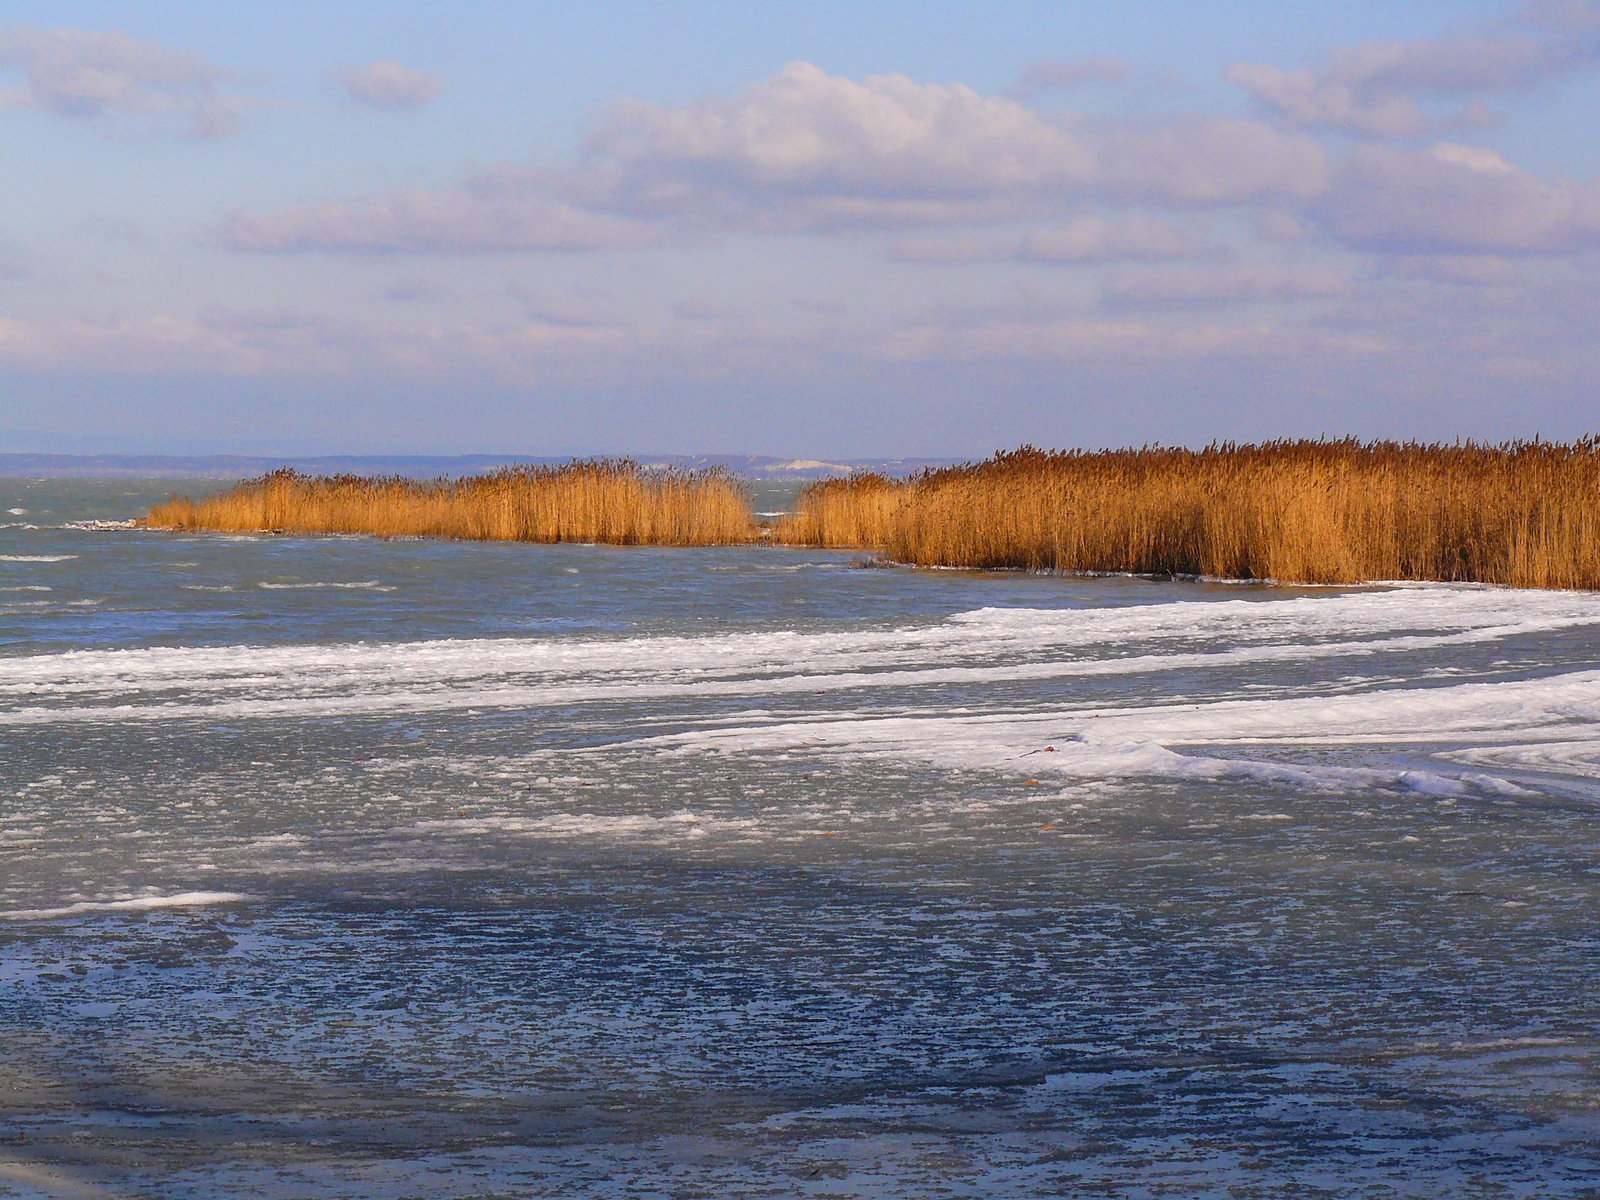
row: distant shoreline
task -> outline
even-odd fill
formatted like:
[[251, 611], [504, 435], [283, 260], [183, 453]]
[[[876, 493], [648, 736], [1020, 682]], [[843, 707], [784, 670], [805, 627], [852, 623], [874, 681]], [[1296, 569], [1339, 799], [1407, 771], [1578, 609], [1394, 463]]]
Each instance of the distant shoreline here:
[[[400, 476], [417, 479], [454, 478], [486, 474], [509, 467], [557, 467], [594, 458], [588, 455], [535, 456], [507, 454], [423, 455], [347, 455], [309, 456], [64, 454], [0, 452], [0, 478], [111, 478], [244, 480], [287, 468], [306, 475]], [[700, 470], [718, 468], [752, 480], [801, 481], [841, 477], [864, 472], [898, 477], [951, 464], [956, 460], [928, 458], [837, 460], [797, 459], [755, 455], [633, 455], [633, 459], [646, 469]]]

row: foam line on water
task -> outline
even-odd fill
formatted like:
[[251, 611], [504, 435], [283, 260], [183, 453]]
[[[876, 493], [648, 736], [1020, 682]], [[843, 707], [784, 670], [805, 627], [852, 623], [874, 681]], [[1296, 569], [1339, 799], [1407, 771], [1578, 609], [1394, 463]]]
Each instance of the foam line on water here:
[[[1439, 648], [1481, 640], [1474, 633], [1433, 638], [1410, 636], [1379, 643], [1336, 643], [1317, 646], [1263, 647], [1205, 653], [1150, 655], [992, 666], [944, 667], [735, 679], [612, 679], [532, 681], [516, 683], [464, 680], [451, 687], [435, 681], [379, 681], [369, 687], [340, 694], [203, 698], [205, 694], [250, 687], [259, 691], [312, 690], [317, 682], [304, 677], [194, 681], [188, 692], [201, 694], [188, 703], [152, 698], [143, 703], [90, 704], [67, 708], [36, 706], [0, 712], [0, 725], [52, 723], [60, 721], [301, 718], [347, 716], [388, 712], [420, 713], [463, 708], [531, 708], [593, 703], [725, 697], [776, 697], [839, 691], [1029, 682], [1223, 668], [1271, 662], [1292, 662]], [[331, 667], [321, 681], [324, 688], [341, 682]], [[22, 692], [22, 684], [0, 685], [0, 694]], [[35, 687], [27, 690], [35, 702], [41, 693]]]
[[41, 920], [100, 913], [140, 912], [170, 908], [206, 906], [244, 901], [249, 897], [239, 893], [215, 891], [192, 891], [162, 896], [133, 897], [109, 901], [84, 901], [53, 908], [6, 910], [0, 910], [0, 919], [21, 920]]
[[682, 810], [657, 817], [647, 814], [552, 813], [536, 817], [511, 817], [499, 816], [445, 819], [426, 819], [414, 823], [410, 828], [423, 833], [476, 834], [510, 833], [549, 838], [585, 838], [646, 837], [695, 840], [713, 834], [748, 836], [763, 831], [762, 821], [744, 818], [711, 817]]
[[1229, 700], [1123, 708], [1065, 709], [1041, 713], [947, 716], [930, 713], [890, 716], [838, 714], [812, 719], [697, 730], [637, 740], [630, 745], [680, 753], [715, 751], [746, 753], [800, 752], [837, 756], [913, 760], [948, 769], [978, 769], [1083, 779], [1140, 776], [1194, 779], [1246, 778], [1319, 787], [1396, 786], [1415, 791], [1452, 794], [1473, 788], [1516, 795], [1525, 789], [1510, 781], [1475, 773], [1295, 764], [1204, 753], [1215, 748], [1307, 749], [1314, 748], [1372, 749], [1522, 746], [1524, 757], [1506, 756], [1497, 762], [1600, 777], [1596, 764], [1574, 755], [1530, 754], [1529, 746], [1552, 741], [1552, 733], [1589, 741], [1600, 739], [1600, 671], [1582, 671], [1534, 680], [1391, 689], [1357, 694], [1259, 700]]
[[1117, 609], [1038, 610], [980, 609], [937, 622], [891, 629], [745, 632], [702, 637], [518, 638], [351, 645], [83, 651], [0, 660], [0, 695], [27, 696], [26, 706], [0, 713], [4, 723], [88, 719], [307, 716], [443, 709], [464, 705], [512, 707], [627, 698], [782, 695], [817, 690], [1001, 683], [1231, 667], [1243, 664], [1414, 652], [1600, 624], [1600, 596], [1438, 587], [1272, 600], [1185, 602]]
[[262, 581], [257, 586], [266, 590], [299, 590], [336, 589], [366, 589], [384, 591], [392, 591], [394, 587], [386, 587], [378, 580], [344, 582], [324, 581], [280, 583]]
[[797, 653], [854, 666], [889, 666], [938, 659], [973, 659], [1169, 641], [1277, 644], [1390, 636], [1407, 632], [1437, 636], [1476, 631], [1491, 637], [1600, 624], [1600, 595], [1456, 588], [1398, 590], [1270, 600], [1184, 601], [1100, 609], [980, 609], [921, 625], [819, 633], [780, 630], [710, 636], [601, 639], [517, 638], [319, 646], [164, 648], [67, 652], [6, 662], [3, 673], [65, 680], [113, 675], [141, 681], [227, 676], [243, 666], [320, 673], [331, 668], [362, 674], [377, 671], [402, 676], [409, 670], [436, 679], [534, 671], [621, 669], [728, 671], [795, 662]]

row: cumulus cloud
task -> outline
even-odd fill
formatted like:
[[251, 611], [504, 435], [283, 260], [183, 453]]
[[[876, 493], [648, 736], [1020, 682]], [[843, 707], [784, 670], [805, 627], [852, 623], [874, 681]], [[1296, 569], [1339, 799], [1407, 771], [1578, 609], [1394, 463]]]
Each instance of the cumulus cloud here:
[[788, 232], [853, 228], [896, 228], [1057, 219], [1088, 202], [1209, 205], [1306, 198], [1325, 185], [1327, 153], [1314, 139], [1255, 121], [1196, 117], [1089, 127], [1042, 114], [1009, 97], [984, 96], [962, 85], [919, 84], [897, 74], [852, 81], [799, 62], [732, 97], [708, 97], [677, 107], [627, 100], [608, 109], [578, 160], [561, 169], [485, 170], [457, 190], [401, 192], [356, 204], [325, 204], [263, 214], [231, 213], [222, 227], [223, 243], [240, 250], [380, 250], [583, 249], [645, 243], [647, 226], [659, 235], [744, 230]]
[[774, 227], [996, 219], [1058, 211], [1064, 200], [1099, 197], [1160, 202], [1222, 204], [1269, 196], [1302, 196], [1317, 191], [1325, 174], [1325, 152], [1315, 141], [1252, 121], [1202, 118], [1089, 127], [1044, 115], [1009, 97], [984, 96], [962, 85], [918, 84], [899, 74], [846, 80], [807, 63], [795, 63], [732, 98], [709, 97], [675, 108], [628, 100], [614, 107], [588, 143], [589, 155], [613, 169], [614, 203], [638, 212], [698, 214]]
[[233, 74], [194, 53], [140, 41], [119, 32], [97, 33], [68, 29], [48, 30], [23, 26], [0, 32], [0, 66], [22, 73], [26, 84], [4, 92], [6, 104], [77, 118], [126, 117], [156, 122], [177, 121], [194, 137], [230, 133], [239, 123], [233, 102], [219, 92], [219, 86], [233, 78]]
[[1228, 79], [1245, 89], [1260, 108], [1297, 127], [1335, 130], [1373, 139], [1410, 138], [1449, 128], [1488, 124], [1493, 118], [1476, 98], [1516, 92], [1559, 73], [1593, 68], [1600, 60], [1600, 5], [1569, 3], [1527, 7], [1518, 20], [1483, 32], [1409, 42], [1369, 42], [1336, 51], [1321, 65], [1288, 71], [1268, 64], [1239, 64], [1230, 69]]
[[688, 178], [747, 191], [787, 190], [837, 195], [896, 196], [937, 194], [959, 197], [1019, 188], [1082, 183], [1094, 173], [1093, 156], [1080, 137], [1009, 98], [984, 96], [963, 85], [918, 84], [901, 75], [871, 77], [861, 82], [833, 76], [809, 63], [793, 63], [733, 98], [708, 97], [677, 108], [628, 99], [615, 105], [589, 143], [590, 152], [626, 165], [646, 194], [653, 179], [676, 185]]
[[437, 98], [440, 90], [440, 78], [438, 72], [411, 68], [390, 60], [379, 60], [362, 67], [345, 69], [334, 73], [334, 77], [353, 102], [386, 109], [412, 109], [424, 106]]
[[[883, 229], [902, 232], [889, 256], [926, 262], [1014, 261], [1072, 263], [1182, 259], [1204, 252], [1183, 229], [1182, 214], [1229, 207], [1254, 220], [1258, 237], [1281, 242], [1321, 236], [1355, 249], [1388, 253], [1565, 253], [1596, 241], [1596, 184], [1540, 180], [1486, 150], [1444, 142], [1422, 152], [1366, 144], [1335, 151], [1314, 136], [1257, 120], [1191, 115], [1096, 121], [1041, 113], [1010, 97], [985, 96], [959, 84], [920, 84], [899, 75], [849, 81], [807, 64], [793, 64], [733, 96], [711, 96], [673, 107], [629, 100], [607, 110], [576, 160], [551, 168], [502, 167], [481, 171], [453, 189], [400, 191], [365, 199], [227, 214], [218, 230], [222, 244], [237, 251], [455, 252], [617, 249], [744, 231], [791, 233]], [[1134, 207], [1140, 215], [1084, 215]], [[1483, 64], [1474, 78], [1498, 78]], [[1440, 65], [1429, 78], [1454, 78]]]
[[1488, 253], [1543, 254], [1570, 252], [1600, 240], [1600, 184], [1543, 181], [1484, 149], [1444, 143], [1419, 153], [1374, 146], [1358, 147], [1342, 161], [1332, 186], [1310, 209], [1318, 221], [1339, 240], [1355, 247], [1397, 253]]

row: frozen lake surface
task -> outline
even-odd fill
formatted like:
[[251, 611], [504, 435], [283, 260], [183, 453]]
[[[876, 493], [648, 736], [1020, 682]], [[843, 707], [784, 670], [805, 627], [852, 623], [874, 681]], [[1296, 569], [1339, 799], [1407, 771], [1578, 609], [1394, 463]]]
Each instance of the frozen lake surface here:
[[0, 1195], [357, 1197], [710, 1196], [1595, 1196], [1600, 1163], [1600, 595], [1435, 586], [1297, 589], [856, 568], [853, 555], [750, 548], [699, 551], [163, 535], [110, 526], [172, 485], [0, 480], [0, 639]]

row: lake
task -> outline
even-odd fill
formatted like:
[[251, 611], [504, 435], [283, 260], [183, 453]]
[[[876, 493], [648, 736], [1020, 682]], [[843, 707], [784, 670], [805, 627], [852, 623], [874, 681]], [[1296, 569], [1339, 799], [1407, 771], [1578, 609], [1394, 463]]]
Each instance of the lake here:
[[1596, 1195], [1600, 1144], [1600, 595], [1432, 585], [1306, 588], [873, 568], [856, 555], [754, 546], [693, 550], [164, 534], [126, 527], [172, 482], [6, 480], [0, 489], [0, 1194], [190, 1197]]

